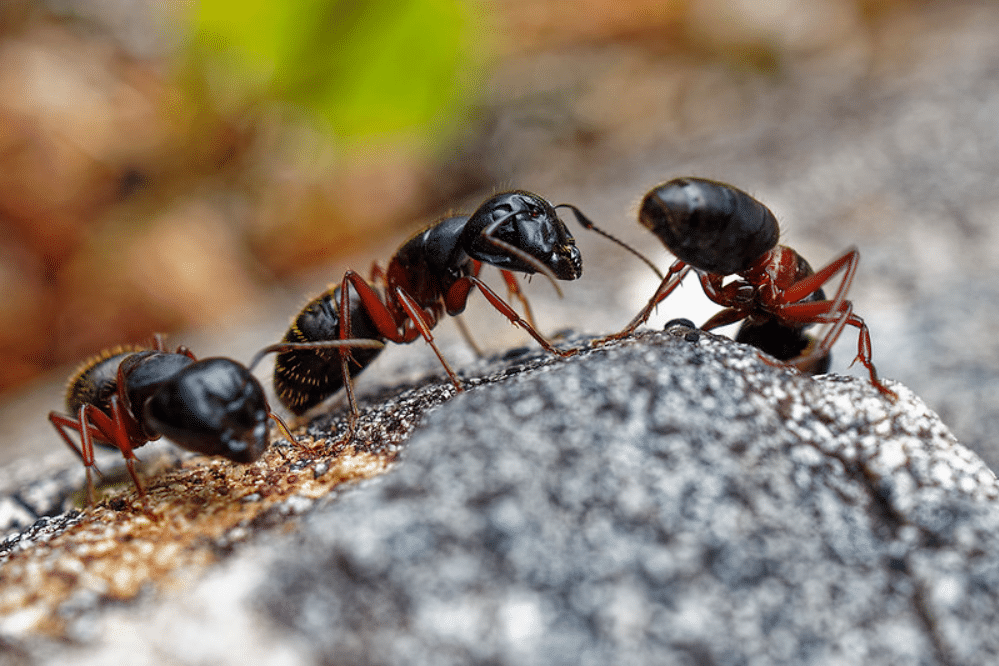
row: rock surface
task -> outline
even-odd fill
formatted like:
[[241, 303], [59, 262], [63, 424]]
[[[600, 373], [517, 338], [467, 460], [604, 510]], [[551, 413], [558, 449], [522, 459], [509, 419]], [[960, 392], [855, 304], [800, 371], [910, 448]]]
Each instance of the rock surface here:
[[[676, 327], [558, 361], [530, 352], [484, 363], [472, 390], [447, 400], [425, 417], [387, 473], [244, 527], [213, 567], [188, 573], [185, 585], [150, 583], [124, 606], [78, 595], [56, 608], [78, 645], [64, 645], [13, 630], [9, 615], [3, 637], [39, 663], [180, 663], [469, 664], [659, 664], [959, 664], [994, 663], [999, 646], [999, 483], [983, 462], [960, 444], [918, 398], [898, 383], [899, 401], [888, 402], [864, 380], [831, 376], [812, 378], [763, 362], [753, 350], [707, 334]], [[405, 392], [398, 419], [383, 404], [378, 418], [395, 429], [419, 419], [413, 396], [432, 395], [431, 405], [447, 397], [445, 384]], [[0, 579], [17, 559], [0, 564]]]
[[437, 411], [410, 443], [398, 471], [306, 521], [301, 538], [291, 539], [263, 594], [269, 614], [303, 634], [328, 663], [497, 664], [989, 663], [999, 645], [996, 478], [976, 456], [957, 444], [931, 412], [901, 386], [898, 404], [889, 404], [865, 382], [828, 377], [816, 381], [765, 365], [744, 349], [709, 338], [693, 343], [665, 334], [644, 345], [626, 345], [456, 398]]

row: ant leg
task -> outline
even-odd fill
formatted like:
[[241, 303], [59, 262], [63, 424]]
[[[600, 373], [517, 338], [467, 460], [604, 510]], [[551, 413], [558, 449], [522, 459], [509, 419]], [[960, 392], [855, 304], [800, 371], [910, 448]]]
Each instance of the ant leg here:
[[[461, 294], [456, 296], [453, 301], [446, 301], [445, 305], [448, 313], [452, 318], [461, 335], [465, 341], [473, 351], [477, 357], [483, 357], [484, 353], [473, 338], [469, 329], [461, 315], [464, 310], [470, 288], [464, 290]], [[482, 262], [471, 258], [471, 275], [478, 277], [482, 267]], [[530, 312], [529, 304], [527, 303], [525, 298], [523, 301], [526, 312]], [[444, 295], [446, 300], [448, 295]]]
[[86, 487], [86, 496], [88, 506], [94, 506], [94, 492], [92, 474], [91, 469], [95, 466], [93, 443], [91, 429], [87, 418], [89, 405], [85, 405], [80, 408], [78, 416], [78, 420], [81, 426], [81, 455], [85, 467]]
[[353, 358], [348, 354], [341, 353], [341, 374], [348, 402], [349, 409], [348, 428], [344, 436], [343, 440], [348, 441], [352, 440], [356, 432], [360, 414], [357, 400], [354, 391], [353, 382], [349, 370], [349, 362]]
[[198, 360], [194, 353], [186, 346], [182, 345], [177, 347], [174, 353], [184, 355], [190, 358], [191, 360], [196, 361]]
[[[49, 419], [66, 444], [81, 460], [85, 467], [86, 481], [86, 493], [88, 506], [93, 506], [93, 500], [94, 496], [91, 469], [96, 469], [101, 474], [95, 465], [92, 441], [89, 442], [89, 455], [87, 441], [82, 432], [91, 426], [86, 422], [86, 411], [84, 406], [80, 410], [75, 420], [55, 412], [50, 412]], [[79, 432], [81, 437], [81, 446], [77, 445], [66, 432], [66, 428]]]
[[455, 324], [466, 343], [469, 345], [477, 357], [483, 357], [485, 352], [478, 346], [460, 313], [452, 317]]
[[[341, 283], [339, 308], [340, 324], [339, 329], [341, 340], [346, 339], [351, 331], [349, 300], [349, 289], [352, 285], [367, 314], [383, 338], [399, 343], [410, 342], [421, 334], [435, 352], [457, 389], [462, 390], [460, 382], [433, 341], [430, 329], [437, 321], [427, 319], [428, 315], [402, 290], [397, 288], [391, 296], [404, 310], [414, 325], [412, 332], [400, 331], [403, 322], [398, 321], [376, 290], [353, 270], [346, 270]], [[348, 371], [348, 363], [353, 360], [348, 347], [340, 349], [341, 362], [344, 384], [351, 407], [351, 411], [354, 423], [360, 415], [353, 389], [352, 381]]]
[[508, 292], [508, 298], [513, 298], [520, 302], [524, 310], [524, 317], [529, 324], [536, 329], [537, 325], [534, 319], [532, 310], [526, 296], [522, 291], [515, 275], [511, 272], [502, 268], [500, 272], [507, 286]]
[[[153, 334], [153, 341], [152, 350], [165, 352], [166, 348], [164, 340], [164, 335], [158, 332]], [[177, 347], [174, 353], [187, 356], [196, 362], [198, 360], [191, 350], [186, 346], [182, 345]]]
[[723, 326], [737, 322], [744, 319], [748, 316], [748, 312], [732, 307], [728, 307], [712, 316], [710, 319], [701, 326], [701, 330], [708, 331]]
[[838, 306], [839, 312], [835, 312], [836, 301], [827, 300], [804, 303], [794, 303], [781, 308], [778, 315], [787, 321], [803, 323], [831, 323], [831, 327], [818, 344], [813, 347], [810, 352], [787, 362], [798, 368], [812, 362], [829, 352], [847, 324], [858, 329], [858, 352], [852, 363], [859, 361], [868, 370], [871, 383], [883, 394], [893, 399], [898, 396], [884, 385], [879, 378], [872, 360], [872, 348], [869, 329], [861, 317], [854, 315], [852, 301], [842, 300]]
[[93, 440], [95, 435], [121, 451], [126, 459], [126, 465], [141, 494], [144, 494], [144, 490], [134, 470], [134, 464], [130, 462], [129, 457], [135, 458], [122, 418], [120, 405], [115, 394], [111, 399], [114, 418], [110, 417], [93, 405], [81, 405], [76, 422], [57, 415], [62, 424], [73, 429], [79, 429], [81, 436], [81, 446], [78, 451], [66, 434], [60, 431], [64, 438], [80, 456], [84, 464], [86, 472], [88, 506], [93, 506], [94, 495], [91, 469], [96, 469], [101, 474], [95, 463]]
[[48, 418], [59, 434], [70, 449], [85, 463], [85, 460], [80, 448], [69, 436], [65, 431], [65, 427], [80, 433], [81, 426], [79, 421], [53, 411], [51, 411]]
[[682, 261], [678, 260], [671, 265], [662, 281], [654, 294], [643, 309], [639, 312], [625, 328], [618, 332], [590, 342], [590, 346], [597, 346], [629, 336], [641, 325], [646, 322], [658, 304], [675, 290], [690, 271], [691, 267]]
[[798, 303], [806, 298], [819, 289], [845, 267], [846, 273], [833, 298], [829, 299], [835, 304], [831, 311], [838, 310], [851, 285], [859, 263], [859, 251], [855, 248], [851, 248], [819, 270], [812, 274], [801, 279], [783, 290], [782, 302], [789, 304]]
[[[126, 421], [129, 417], [117, 395], [111, 397], [112, 425], [115, 437], [113, 441], [115, 445], [121, 452], [125, 460], [126, 467], [137, 489], [140, 496], [145, 496], [145, 488], [137, 472], [135, 465], [137, 459], [134, 453], [131, 438], [127, 435]], [[100, 416], [107, 418], [103, 413], [95, 409]]]
[[[476, 285], [492, 306], [502, 314], [513, 324], [521, 327], [530, 335], [548, 352], [563, 357], [568, 357], [577, 354], [579, 349], [562, 350], [555, 347], [549, 341], [524, 319], [520, 317], [512, 307], [501, 298], [477, 277], [467, 276], [463, 279], [469, 285], [463, 289], [467, 290], [472, 285]], [[449, 300], [451, 294], [449, 293], [445, 300]]]
[[302, 446], [294, 437], [285, 421], [274, 412], [269, 410], [268, 413], [269, 418], [274, 422], [281, 435], [285, 438], [292, 444], [301, 448]]
[[387, 285], [387, 275], [384, 268], [376, 262], [373, 262], [369, 274], [371, 282], [383, 286]]
[[[783, 291], [780, 299], [783, 304], [789, 305], [801, 302], [815, 292], [842, 270], [846, 271], [832, 299], [828, 299], [833, 303], [826, 312], [839, 312], [854, 278], [859, 264], [859, 252], [855, 247], [851, 247], [838, 257], [811, 275], [805, 277], [791, 285]], [[827, 334], [818, 337], [827, 337]]]
[[[463, 387], [456, 374], [450, 366], [435, 343], [430, 328], [434, 322], [404, 290], [398, 287], [393, 291], [394, 296], [407, 313], [416, 328], [433, 350], [458, 391], [463, 391]], [[466, 278], [472, 279], [477, 281], [477, 278]]]

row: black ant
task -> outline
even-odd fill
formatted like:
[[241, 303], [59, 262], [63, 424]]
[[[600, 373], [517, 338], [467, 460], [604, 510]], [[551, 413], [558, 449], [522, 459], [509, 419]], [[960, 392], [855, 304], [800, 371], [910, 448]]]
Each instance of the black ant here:
[[[628, 246], [595, 227], [576, 207], [566, 203], [555, 206], [536, 194], [518, 190], [493, 195], [469, 216], [446, 216], [413, 236], [396, 251], [385, 270], [374, 264], [370, 283], [353, 270], [346, 271], [340, 283], [309, 302], [293, 321], [283, 340], [260, 351], [250, 367], [268, 353], [277, 352], [274, 374], [274, 388], [283, 405], [299, 416], [345, 386], [351, 411], [351, 431], [359, 413], [351, 380], [371, 363], [381, 350], [370, 348], [357, 352], [350, 349], [362, 345], [348, 341], [350, 337], [409, 344], [420, 336], [431, 346], [456, 389], [461, 392], [463, 385], [435, 343], [431, 330], [444, 315], [457, 316], [464, 310], [471, 290], [477, 287], [490, 304], [513, 324], [522, 328], [548, 352], [564, 357], [573, 355], [577, 350], [562, 351], [550, 343], [535, 327], [529, 306], [512, 272], [545, 275], [561, 296], [556, 280], [576, 280], [582, 273], [581, 255], [569, 230], [557, 215], [556, 208], [565, 207], [572, 210], [580, 224], [631, 250]], [[478, 277], [483, 263], [499, 268], [511, 294], [523, 304], [526, 320]]]
[[[749, 343], [794, 367], [815, 373], [828, 368], [830, 349], [848, 324], [858, 329], [858, 361], [868, 369], [871, 382], [885, 396], [896, 397], [880, 380], [871, 359], [871, 341], [867, 324], [853, 312], [853, 303], [845, 298], [858, 266], [859, 252], [853, 247], [816, 272], [794, 249], [778, 244], [779, 230], [777, 219], [766, 206], [742, 190], [720, 182], [691, 177], [673, 179], [648, 191], [640, 205], [639, 218], [677, 258], [649, 302], [626, 328], [600, 342], [628, 336], [651, 315], [652, 310], [676, 288], [691, 269], [696, 271], [707, 298], [724, 307], [701, 327], [706, 330], [745, 320], [736, 340]], [[821, 287], [841, 271], [846, 272], [832, 299], [827, 299]], [[812, 324], [832, 324], [818, 342], [803, 332]], [[724, 284], [724, 277], [735, 274], [738, 278]]]
[[[164, 350], [161, 337], [157, 335], [152, 349], [122, 346], [107, 350], [85, 362], [69, 379], [66, 397], [67, 416], [51, 411], [48, 418], [66, 443], [82, 460], [86, 469], [88, 505], [92, 505], [94, 496], [91, 469], [95, 468], [94, 443], [116, 448], [122, 453], [129, 473], [141, 496], [146, 492], [135, 468], [134, 449], [163, 435], [185, 449], [206, 455], [218, 455], [239, 463], [256, 462], [268, 445], [267, 419], [274, 420], [282, 434], [290, 443], [296, 443], [286, 424], [271, 411], [260, 383], [244, 366], [230, 359], [218, 357], [199, 360], [184, 346], [171, 353]], [[79, 432], [80, 446], [69, 435], [68, 430]]]

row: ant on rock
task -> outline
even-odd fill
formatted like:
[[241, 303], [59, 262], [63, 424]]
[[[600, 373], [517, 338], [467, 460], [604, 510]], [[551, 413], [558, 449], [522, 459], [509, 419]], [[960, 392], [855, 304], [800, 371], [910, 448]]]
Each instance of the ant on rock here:
[[[677, 257], [650, 301], [623, 330], [598, 342], [604, 342], [625, 337], [648, 319], [653, 309], [673, 291], [691, 270], [696, 271], [707, 298], [724, 307], [702, 326], [705, 331], [743, 320], [736, 341], [748, 343], [792, 366], [817, 374], [828, 369], [830, 349], [848, 324], [858, 329], [858, 360], [868, 370], [871, 383], [885, 396], [896, 397], [878, 377], [871, 358], [871, 340], [867, 324], [853, 312], [853, 303], [845, 298], [858, 266], [859, 252], [853, 247], [816, 272], [794, 249], [778, 244], [779, 230], [777, 219], [766, 206], [742, 190], [717, 181], [690, 177], [673, 179], [650, 190], [642, 200], [638, 219]], [[821, 287], [841, 271], [846, 272], [832, 299], [827, 299]], [[803, 330], [814, 324], [831, 324], [827, 332], [817, 342]], [[724, 284], [728, 275], [737, 275], [736, 279]]]
[[[457, 391], [463, 390], [461, 382], [435, 343], [431, 330], [445, 314], [455, 316], [464, 311], [471, 290], [477, 287], [490, 304], [516, 326], [521, 327], [548, 352], [566, 358], [578, 350], [559, 350], [537, 330], [528, 304], [513, 272], [544, 275], [561, 296], [556, 280], [576, 280], [582, 273], [582, 260], [573, 237], [555, 210], [562, 207], [571, 209], [580, 224], [633, 251], [622, 242], [595, 227], [576, 207], [566, 203], [555, 206], [536, 194], [519, 190], [496, 194], [485, 201], [469, 216], [446, 216], [413, 236], [394, 253], [385, 270], [374, 264], [369, 283], [353, 270], [346, 271], [339, 285], [330, 288], [309, 302], [293, 321], [282, 341], [258, 351], [251, 368], [266, 354], [277, 351], [273, 383], [279, 399], [294, 414], [301, 415], [345, 386], [351, 413], [351, 432], [359, 414], [351, 379], [364, 370], [381, 351], [380, 347], [351, 351], [361, 345], [348, 338], [409, 343], [421, 337], [430, 345]], [[483, 263], [499, 268], [511, 295], [524, 306], [526, 320], [478, 277]]]
[[[272, 419], [288, 442], [296, 443], [286, 424], [271, 411], [260, 383], [244, 366], [230, 359], [218, 357], [199, 360], [184, 346], [173, 352], [165, 351], [161, 336], [155, 335], [153, 349], [129, 346], [121, 346], [106, 350], [83, 363], [68, 381], [66, 399], [67, 416], [51, 411], [48, 418], [66, 444], [82, 459], [86, 472], [88, 506], [93, 504], [94, 494], [91, 469], [95, 469], [94, 443], [118, 449], [124, 457], [128, 471], [141, 496], [146, 492], [135, 468], [134, 449], [163, 435], [183, 448], [205, 455], [218, 455], [239, 463], [256, 462], [268, 445], [267, 419]], [[79, 445], [67, 434], [70, 430], [79, 433]]]

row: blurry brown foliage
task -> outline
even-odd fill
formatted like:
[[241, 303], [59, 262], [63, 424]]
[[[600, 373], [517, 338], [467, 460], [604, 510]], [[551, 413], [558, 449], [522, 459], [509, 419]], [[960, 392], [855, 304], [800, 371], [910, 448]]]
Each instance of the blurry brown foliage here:
[[[439, 161], [393, 146], [345, 159], [308, 130], [292, 130], [262, 109], [221, 110], [209, 99], [173, 83], [169, 53], [137, 55], [100, 22], [100, 12], [114, 13], [115, 1], [57, 3], [61, 6], [100, 5], [98, 11], [55, 15], [42, 4], [15, 1], [0, 5], [0, 392], [15, 388], [40, 372], [121, 342], [147, 342], [153, 332], [238, 321], [274, 284], [334, 256], [380, 240], [390, 229], [413, 224], [472, 191], [493, 185], [489, 151], [457, 148]], [[658, 56], [664, 53], [699, 54], [765, 67], [855, 33], [896, 3], [861, 0], [812, 0], [780, 3], [715, 0], [583, 0], [573, 3], [509, 0], [481, 4], [501, 58], [528, 60], [545, 51], [627, 45]], [[598, 113], [622, 115], [621, 125], [631, 125], [619, 96], [613, 93]], [[304, 164], [302, 154], [315, 154], [314, 164]], [[488, 103], [503, 104], [502, 93]]]

